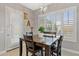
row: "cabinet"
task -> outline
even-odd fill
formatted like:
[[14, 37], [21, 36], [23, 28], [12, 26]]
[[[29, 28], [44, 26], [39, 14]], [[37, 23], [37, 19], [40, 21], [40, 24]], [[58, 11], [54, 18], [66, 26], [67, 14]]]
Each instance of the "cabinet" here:
[[[3, 33], [0, 33], [1, 38], [2, 37], [2, 39], [0, 39], [0, 45], [2, 45], [2, 46], [0, 46], [0, 50], [9, 50], [9, 49], [12, 49], [15, 48], [19, 46], [19, 38], [22, 37], [23, 34], [24, 28], [23, 26], [25, 26], [23, 25], [23, 12], [17, 9], [15, 9], [11, 7], [8, 7], [8, 6], [3, 6], [2, 8], [5, 8], [2, 10], [2, 14], [0, 13], [0, 15], [2, 15], [3, 16], [3, 20], [0, 18], [0, 21], [2, 21], [2, 22], [0, 22], [1, 25], [3, 27], [2, 29], [5, 29], [3, 30]], [[3, 14], [5, 14], [3, 15]], [[1, 8], [0, 9], [1, 9]], [[2, 23], [3, 22], [3, 23]], [[1, 29], [0, 29], [1, 30]], [[2, 32], [2, 31], [1, 32]], [[2, 34], [3, 34], [3, 35]], [[1, 35], [2, 35], [2, 36]]]
[[4, 20], [5, 22], [4, 16], [5, 12], [4, 11], [5, 7], [4, 9], [3, 5], [0, 5], [0, 52], [4, 50], [5, 44], [4, 45], [5, 39], [4, 41], [5, 37], [5, 33], [4, 35], [5, 31], [4, 33], [5, 28], [5, 24]]
[[23, 29], [23, 20], [22, 22], [23, 18], [23, 14], [22, 11], [9, 7], [5, 7], [5, 12], [6, 10], [5, 14], [6, 12], [5, 17], [6, 18], [5, 25], [6, 23], [5, 27], [6, 31], [5, 29], [5, 48], [7, 49], [11, 49], [15, 47], [16, 46], [17, 48], [19, 41], [19, 39], [22, 35], [24, 30]]

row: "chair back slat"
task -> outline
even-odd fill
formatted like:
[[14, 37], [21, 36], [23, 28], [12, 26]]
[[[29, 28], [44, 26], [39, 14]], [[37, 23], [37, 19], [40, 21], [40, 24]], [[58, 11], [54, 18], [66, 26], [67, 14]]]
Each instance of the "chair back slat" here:
[[32, 48], [34, 51], [34, 47], [33, 36], [33, 32], [26, 32], [26, 36], [25, 34], [24, 37], [27, 48]]
[[56, 32], [44, 32], [44, 34], [55, 35], [56, 38]]

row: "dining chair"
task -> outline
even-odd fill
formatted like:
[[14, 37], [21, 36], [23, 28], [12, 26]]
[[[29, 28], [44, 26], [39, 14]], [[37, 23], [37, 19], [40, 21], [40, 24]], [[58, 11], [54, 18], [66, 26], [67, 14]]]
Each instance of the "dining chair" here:
[[26, 32], [26, 35], [29, 36], [33, 36], [33, 32]]
[[35, 44], [33, 41], [33, 33], [32, 32], [29, 34], [32, 34], [32, 36], [26, 35], [28, 34], [24, 35], [24, 38], [26, 46], [26, 54], [28, 57], [28, 52], [31, 52], [34, 57], [36, 55], [34, 54], [40, 51], [41, 51], [41, 53], [42, 57], [43, 56], [43, 52], [42, 48], [36, 45]]
[[44, 40], [46, 41], [53, 40], [53, 36], [45, 35], [43, 35]]
[[44, 32], [44, 35], [55, 36], [56, 38], [56, 32]]
[[57, 46], [55, 45], [54, 44], [51, 48], [51, 55], [56, 56], [61, 56], [61, 49], [63, 38], [63, 36], [60, 36], [59, 40], [57, 42]]

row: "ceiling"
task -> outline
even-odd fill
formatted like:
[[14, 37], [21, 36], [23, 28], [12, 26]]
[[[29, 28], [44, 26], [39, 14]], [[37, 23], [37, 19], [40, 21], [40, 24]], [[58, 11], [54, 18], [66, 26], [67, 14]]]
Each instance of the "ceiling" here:
[[49, 5], [51, 3], [22, 3], [20, 4], [30, 9], [35, 10], [40, 8], [40, 7]]

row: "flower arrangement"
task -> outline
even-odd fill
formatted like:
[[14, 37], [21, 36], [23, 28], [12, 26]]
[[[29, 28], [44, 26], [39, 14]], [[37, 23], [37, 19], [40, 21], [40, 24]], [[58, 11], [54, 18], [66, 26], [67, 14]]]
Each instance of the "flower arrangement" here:
[[43, 26], [39, 26], [41, 27], [37, 30], [40, 31], [42, 34], [45, 30], [45, 28]]

